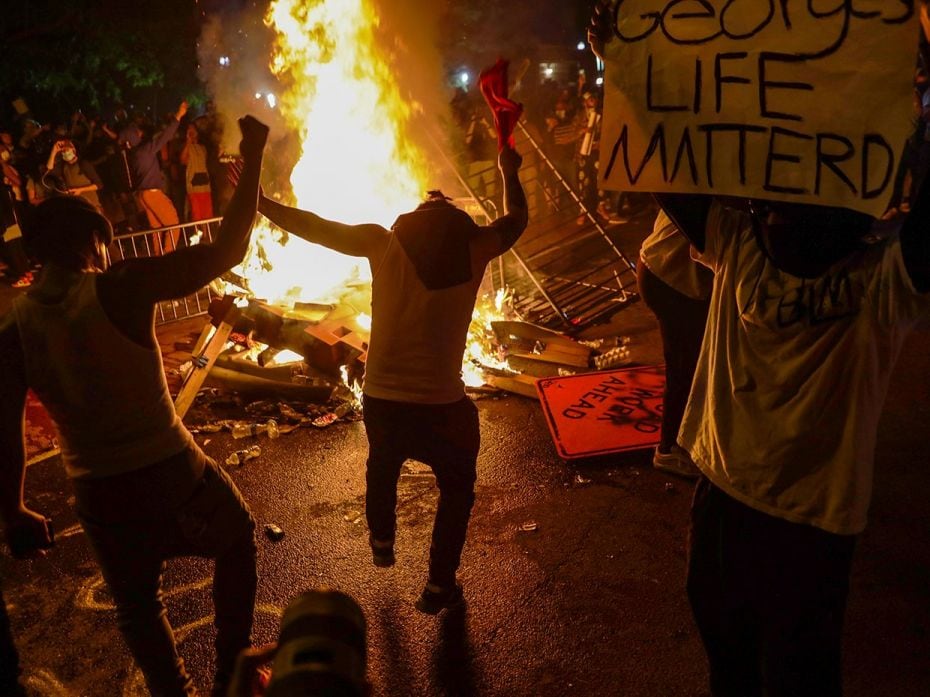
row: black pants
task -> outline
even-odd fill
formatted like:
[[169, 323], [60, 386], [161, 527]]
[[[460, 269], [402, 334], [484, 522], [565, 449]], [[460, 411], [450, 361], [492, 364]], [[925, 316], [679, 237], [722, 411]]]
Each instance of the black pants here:
[[213, 592], [217, 678], [213, 694], [225, 694], [222, 684], [230, 678], [238, 652], [249, 646], [257, 582], [254, 531], [255, 524], [237, 488], [228, 475], [194, 445], [180, 454], [143, 469], [102, 479], [74, 481], [78, 517], [90, 541], [116, 605], [118, 625], [154, 697], [171, 697], [197, 694], [176, 647], [163, 600], [161, 582], [166, 560], [181, 556], [197, 556], [214, 559]]
[[369, 446], [366, 476], [366, 515], [370, 533], [376, 540], [394, 540], [396, 524], [397, 485], [401, 467], [408, 457], [430, 465], [436, 477], [440, 493], [430, 549], [430, 582], [444, 586], [454, 583], [474, 499], [474, 488], [480, 439], [477, 409], [467, 396], [452, 404], [436, 405], [405, 403], [377, 399], [366, 395], [364, 399], [364, 418]]
[[655, 314], [659, 324], [663, 345], [666, 375], [660, 442], [660, 449], [665, 453], [675, 444], [689, 395], [703, 339], [710, 300], [697, 300], [683, 294], [670, 287], [649, 270], [641, 260], [637, 267], [637, 278], [640, 295], [647, 306]]
[[808, 525], [796, 524], [761, 513], [733, 499], [702, 477], [696, 487], [692, 509], [688, 574], [688, 594], [709, 661], [711, 689], [714, 697], [839, 697], [841, 693], [841, 635], [856, 537], [832, 534]]

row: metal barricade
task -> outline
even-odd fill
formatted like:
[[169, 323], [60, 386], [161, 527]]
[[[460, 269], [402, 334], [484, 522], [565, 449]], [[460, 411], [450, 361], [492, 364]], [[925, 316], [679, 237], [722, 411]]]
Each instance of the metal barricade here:
[[[108, 251], [111, 264], [127, 259], [157, 256], [164, 253], [205, 242], [212, 242], [222, 218], [212, 218], [204, 220], [126, 234], [115, 237]], [[220, 295], [208, 285], [195, 293], [184, 298], [159, 302], [156, 306], [155, 324], [162, 324], [207, 313], [211, 300]]]

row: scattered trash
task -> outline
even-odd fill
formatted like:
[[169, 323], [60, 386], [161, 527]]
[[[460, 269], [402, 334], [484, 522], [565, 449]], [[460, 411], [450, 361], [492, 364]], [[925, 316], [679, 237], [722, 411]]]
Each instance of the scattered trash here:
[[226, 422], [220, 421], [221, 422], [209, 423], [189, 427], [189, 431], [192, 433], [215, 433], [223, 430], [226, 426]]
[[329, 426], [340, 419], [347, 416], [353, 409], [352, 403], [344, 402], [336, 407], [333, 411], [316, 418], [311, 422], [313, 426], [320, 428], [324, 428]]
[[232, 427], [232, 432], [233, 438], [238, 439], [257, 436], [262, 433], [267, 434], [270, 439], [277, 439], [280, 435], [280, 431], [277, 423], [274, 419], [270, 419], [264, 424], [252, 424], [241, 422], [234, 423]]
[[209, 438], [206, 438], [203, 443], [204, 446], [208, 445], [211, 441], [213, 439]]
[[287, 404], [283, 403], [278, 405], [280, 414], [285, 419], [297, 422], [299, 422], [303, 419], [303, 415]]
[[538, 524], [534, 521], [531, 520], [524, 523], [520, 526], [520, 530], [526, 532], [535, 532], [538, 528]]
[[590, 484], [592, 480], [581, 475], [582, 474], [577, 474], [574, 480], [576, 484], [583, 485]]
[[266, 535], [271, 541], [276, 542], [282, 540], [285, 534], [282, 528], [275, 524], [269, 523], [264, 526], [264, 531]]
[[631, 336], [616, 336], [590, 340], [582, 340], [578, 342], [594, 350], [605, 351], [615, 348], [629, 346], [632, 342]]
[[631, 362], [629, 347], [625, 346], [621, 346], [609, 350], [599, 356], [595, 356], [593, 360], [595, 367], [599, 370], [605, 370], [625, 365]]
[[230, 454], [225, 461], [226, 465], [235, 466], [240, 466], [245, 464], [248, 460], [256, 458], [261, 455], [261, 447], [257, 444], [245, 449], [236, 451]]

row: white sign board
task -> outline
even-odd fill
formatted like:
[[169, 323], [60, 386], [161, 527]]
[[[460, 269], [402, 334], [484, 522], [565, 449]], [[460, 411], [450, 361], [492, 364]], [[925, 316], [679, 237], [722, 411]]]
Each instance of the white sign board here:
[[605, 103], [601, 147], [601, 186], [606, 189], [657, 192], [701, 193], [764, 198], [845, 207], [880, 216], [888, 204], [904, 142], [914, 129], [913, 84], [919, 27], [917, 0], [620, 0], [613, 5], [612, 38], [606, 45]]

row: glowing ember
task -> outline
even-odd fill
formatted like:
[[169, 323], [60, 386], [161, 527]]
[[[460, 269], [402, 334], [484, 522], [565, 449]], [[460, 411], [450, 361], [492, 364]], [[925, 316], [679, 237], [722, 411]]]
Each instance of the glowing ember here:
[[296, 362], [300, 362], [304, 360], [302, 355], [294, 351], [286, 349], [275, 354], [269, 365], [281, 365]]

